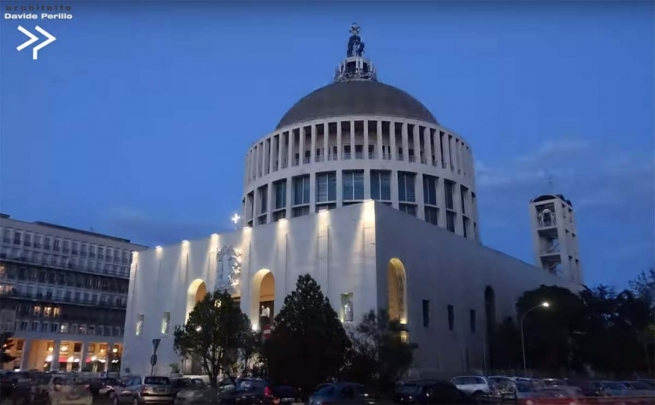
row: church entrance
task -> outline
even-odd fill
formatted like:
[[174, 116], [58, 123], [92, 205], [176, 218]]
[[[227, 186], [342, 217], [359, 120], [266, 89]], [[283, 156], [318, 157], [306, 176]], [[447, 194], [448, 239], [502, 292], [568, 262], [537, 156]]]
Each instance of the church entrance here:
[[273, 273], [267, 269], [262, 269], [256, 273], [253, 278], [252, 289], [251, 320], [254, 328], [261, 329], [270, 325], [274, 319], [275, 283]]

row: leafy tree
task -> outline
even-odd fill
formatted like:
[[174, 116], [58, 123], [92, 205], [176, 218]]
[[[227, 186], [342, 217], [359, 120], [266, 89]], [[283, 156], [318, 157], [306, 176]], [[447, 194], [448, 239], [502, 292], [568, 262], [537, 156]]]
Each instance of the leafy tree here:
[[313, 390], [316, 385], [337, 376], [344, 363], [344, 357], [351, 344], [336, 313], [314, 279], [308, 274], [299, 277], [294, 291], [287, 295], [282, 308], [274, 320], [270, 339], [263, 347], [268, 366], [269, 376], [274, 380], [284, 380], [307, 391]]
[[13, 346], [13, 342], [10, 338], [14, 335], [10, 333], [0, 333], [0, 364], [8, 363], [13, 361], [17, 358], [8, 354], [8, 353]]
[[651, 267], [648, 271], [643, 271], [638, 275], [636, 279], [630, 282], [630, 286], [634, 294], [644, 300], [650, 303], [651, 307], [655, 306], [655, 267]]
[[[565, 288], [554, 286], [542, 286], [537, 289], [524, 293], [519, 299], [516, 304], [519, 332], [521, 327], [520, 321], [523, 317], [523, 326], [526, 356], [528, 368], [539, 369], [556, 373], [562, 368], [580, 371], [584, 371], [584, 360], [580, 354], [578, 342], [579, 336], [585, 336], [589, 319], [589, 309], [578, 295]], [[534, 310], [524, 317], [522, 316], [532, 309], [539, 306], [542, 302], [548, 302], [551, 306]]]
[[343, 375], [347, 380], [356, 381], [373, 388], [380, 392], [393, 387], [398, 380], [406, 373], [413, 363], [413, 351], [418, 347], [414, 344], [403, 342], [401, 335], [403, 328], [398, 320], [390, 320], [386, 310], [381, 310], [377, 313], [371, 310], [356, 327], [348, 331], [352, 344], [352, 349], [348, 359], [348, 363]]
[[236, 361], [238, 351], [250, 337], [252, 333], [251, 324], [247, 316], [242, 313], [238, 304], [228, 293], [217, 291], [213, 293], [208, 293], [203, 300], [197, 303], [189, 315], [188, 321], [184, 325], [176, 326], [174, 334], [174, 349], [178, 355], [190, 358], [200, 364], [209, 378], [212, 387], [216, 387], [218, 377], [221, 372], [228, 373], [231, 367]]
[[493, 350], [490, 350], [491, 356], [490, 362], [493, 368], [497, 369], [514, 370], [522, 369], [521, 339], [519, 330], [516, 324], [510, 316], [504, 320], [491, 332], [490, 339], [490, 345]]

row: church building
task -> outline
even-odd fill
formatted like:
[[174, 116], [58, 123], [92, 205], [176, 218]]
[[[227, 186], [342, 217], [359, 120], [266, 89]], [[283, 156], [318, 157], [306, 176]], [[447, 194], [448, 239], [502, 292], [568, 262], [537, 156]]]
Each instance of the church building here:
[[236, 298], [256, 329], [270, 324], [301, 274], [310, 274], [319, 284], [345, 325], [355, 324], [370, 310], [384, 308], [404, 325], [403, 338], [418, 344], [413, 372], [424, 377], [487, 369], [489, 331], [504, 318], [516, 316], [514, 304], [525, 291], [551, 284], [578, 290], [581, 282], [536, 267], [484, 246], [480, 241], [473, 151], [466, 138], [443, 126], [423, 104], [404, 91], [380, 81], [375, 67], [366, 56], [357, 25], [352, 26], [345, 59], [338, 65], [333, 82], [300, 99], [281, 119], [274, 130], [256, 141], [245, 154], [242, 229], [133, 253], [125, 329], [123, 367], [139, 375], [149, 374], [153, 339], [159, 339], [157, 373], [168, 374], [170, 362], [182, 364], [184, 373], [194, 372], [192, 365], [179, 358], [173, 350], [173, 326], [183, 324], [197, 301], [209, 290], [229, 290]]

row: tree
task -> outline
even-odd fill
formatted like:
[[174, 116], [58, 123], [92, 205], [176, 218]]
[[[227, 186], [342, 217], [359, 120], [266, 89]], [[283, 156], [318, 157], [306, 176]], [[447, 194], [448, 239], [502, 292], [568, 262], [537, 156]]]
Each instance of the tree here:
[[344, 375], [345, 379], [358, 382], [373, 388], [378, 392], [382, 392], [386, 389], [394, 387], [396, 382], [406, 373], [413, 363], [413, 352], [418, 346], [403, 341], [401, 335], [403, 328], [398, 320], [390, 320], [386, 310], [375, 311], [371, 310], [355, 328], [348, 331], [352, 344], [352, 348]]
[[519, 299], [516, 304], [519, 333], [521, 328], [520, 320], [528, 311], [544, 302], [550, 302], [549, 308], [540, 308], [533, 311], [523, 319], [523, 326], [526, 356], [528, 368], [539, 369], [553, 373], [559, 372], [561, 368], [580, 371], [584, 371], [584, 360], [579, 349], [579, 339], [587, 335], [589, 316], [589, 309], [578, 295], [565, 288], [554, 286], [542, 286], [537, 289], [526, 292]]
[[250, 322], [247, 316], [242, 313], [238, 304], [227, 292], [208, 293], [202, 301], [198, 302], [190, 313], [187, 321], [184, 325], [176, 326], [174, 334], [174, 349], [178, 355], [190, 358], [199, 363], [208, 376], [212, 387], [216, 388], [218, 376], [221, 372], [228, 373], [230, 368], [237, 360], [237, 353], [252, 332]]
[[10, 338], [14, 335], [7, 332], [5, 333], [0, 333], [0, 349], [1, 347], [0, 356], [0, 364], [8, 363], [16, 359], [16, 357], [12, 356], [8, 353], [13, 346], [13, 342]]
[[652, 307], [655, 306], [655, 267], [651, 267], [648, 271], [643, 271], [638, 275], [636, 279], [630, 282], [630, 286], [634, 294], [647, 302], [649, 302]]
[[274, 380], [284, 380], [307, 391], [311, 391], [319, 384], [337, 376], [344, 363], [344, 357], [351, 344], [336, 313], [314, 279], [308, 274], [298, 278], [295, 290], [285, 297], [284, 305], [274, 320], [270, 339], [263, 347], [268, 366], [269, 376]]

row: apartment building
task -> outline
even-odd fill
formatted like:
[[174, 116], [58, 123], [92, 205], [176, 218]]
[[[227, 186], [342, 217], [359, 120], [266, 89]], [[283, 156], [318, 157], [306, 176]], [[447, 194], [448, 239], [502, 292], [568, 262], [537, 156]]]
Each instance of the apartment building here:
[[5, 325], [3, 329], [13, 329], [12, 344], [9, 353], [15, 360], [2, 366], [6, 369], [39, 370], [93, 371], [120, 370], [123, 334], [132, 253], [147, 248], [125, 239], [43, 222], [24, 222], [0, 213], [0, 310], [14, 312], [13, 328]]

